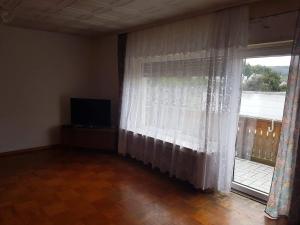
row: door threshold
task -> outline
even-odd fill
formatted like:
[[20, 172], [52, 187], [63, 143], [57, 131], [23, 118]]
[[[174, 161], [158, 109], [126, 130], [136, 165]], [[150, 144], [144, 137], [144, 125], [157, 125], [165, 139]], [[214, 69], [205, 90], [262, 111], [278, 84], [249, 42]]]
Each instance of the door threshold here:
[[265, 205], [268, 200], [268, 194], [252, 188], [248, 186], [238, 183], [233, 181], [232, 184], [232, 191], [236, 193], [259, 202]]

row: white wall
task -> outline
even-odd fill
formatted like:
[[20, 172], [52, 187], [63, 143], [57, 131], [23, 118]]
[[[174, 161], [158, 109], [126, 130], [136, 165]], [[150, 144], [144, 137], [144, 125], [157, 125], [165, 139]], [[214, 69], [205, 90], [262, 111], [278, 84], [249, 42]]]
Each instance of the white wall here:
[[265, 17], [255, 19], [255, 18], [250, 21], [249, 28], [249, 44], [254, 44], [272, 42], [284, 41], [293, 39], [296, 25], [297, 17], [297, 11], [292, 11], [294, 12], [289, 12], [281, 14], [275, 16]]
[[33, 30], [0, 26], [0, 152], [3, 152], [48, 145], [56, 144], [60, 142], [59, 125], [68, 123], [69, 113], [69, 96], [90, 96], [90, 87], [91, 51], [90, 40], [74, 36]]
[[97, 98], [111, 99], [112, 103], [112, 123], [115, 127], [118, 123], [119, 89], [118, 68], [117, 45], [117, 34], [102, 37], [93, 41], [93, 65], [92, 69], [93, 73], [93, 84], [91, 87], [93, 91], [93, 96]]

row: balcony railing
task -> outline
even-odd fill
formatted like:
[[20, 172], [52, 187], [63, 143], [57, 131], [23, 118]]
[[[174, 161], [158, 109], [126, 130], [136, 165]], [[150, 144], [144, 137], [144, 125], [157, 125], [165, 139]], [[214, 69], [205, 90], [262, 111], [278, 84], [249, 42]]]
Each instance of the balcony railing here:
[[264, 119], [255, 118], [240, 116], [239, 121], [238, 131], [236, 145], [236, 157], [253, 161], [261, 163], [272, 166], [275, 166], [277, 154], [278, 146], [280, 138], [281, 128], [281, 121], [275, 121]]

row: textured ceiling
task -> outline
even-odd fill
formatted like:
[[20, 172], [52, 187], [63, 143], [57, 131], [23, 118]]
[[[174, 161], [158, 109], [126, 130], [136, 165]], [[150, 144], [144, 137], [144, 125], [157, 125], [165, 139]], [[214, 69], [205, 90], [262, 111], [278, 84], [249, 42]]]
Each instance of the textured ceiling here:
[[219, 7], [236, 2], [247, 2], [247, 0], [0, 0], [0, 16], [2, 17], [3, 23], [14, 26], [27, 27], [45, 30], [63, 32], [76, 34], [93, 35], [122, 30], [167, 19], [197, 11], [215, 7]]

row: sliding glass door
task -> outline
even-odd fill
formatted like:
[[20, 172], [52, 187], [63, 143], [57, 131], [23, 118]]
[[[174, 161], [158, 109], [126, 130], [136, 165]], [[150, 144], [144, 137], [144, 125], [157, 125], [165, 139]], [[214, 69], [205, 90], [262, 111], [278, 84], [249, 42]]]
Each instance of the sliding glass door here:
[[283, 112], [290, 61], [290, 56], [277, 56], [274, 57], [247, 58], [243, 74], [241, 103], [238, 130], [236, 142], [236, 152], [233, 182], [233, 188], [252, 196], [263, 200], [267, 199], [270, 190], [280, 137]]

